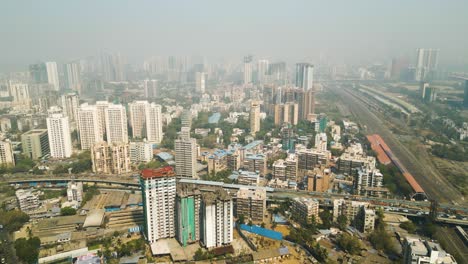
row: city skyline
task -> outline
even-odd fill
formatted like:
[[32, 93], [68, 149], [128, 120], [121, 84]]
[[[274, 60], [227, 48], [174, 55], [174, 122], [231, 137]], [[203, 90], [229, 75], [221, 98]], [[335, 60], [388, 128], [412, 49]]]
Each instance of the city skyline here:
[[[260, 1], [245, 7], [246, 1], [234, 4], [206, 1], [194, 3], [186, 2], [183, 7], [170, 3], [141, 2], [134, 5], [103, 1], [95, 4], [91, 10], [84, 4], [49, 1], [39, 3], [25, 3], [14, 1], [5, 4], [5, 14], [0, 21], [0, 34], [13, 41], [3, 42], [0, 46], [2, 60], [0, 70], [19, 69], [24, 65], [40, 61], [66, 61], [98, 55], [106, 51], [119, 52], [134, 64], [149, 56], [169, 54], [233, 59], [248, 54], [292, 61], [308, 60], [315, 64], [320, 60], [355, 63], [366, 61], [378, 61], [397, 56], [412, 56], [417, 47], [441, 49], [440, 64], [466, 64], [462, 58], [466, 58], [468, 42], [456, 29], [465, 28], [468, 24], [462, 11], [467, 9], [468, 3], [460, 1], [441, 4], [437, 1], [388, 2], [378, 3], [371, 1], [327, 3], [312, 1], [299, 1], [291, 5], [285, 3]], [[110, 7], [112, 12], [102, 12]], [[37, 40], [31, 45], [30, 39]]]

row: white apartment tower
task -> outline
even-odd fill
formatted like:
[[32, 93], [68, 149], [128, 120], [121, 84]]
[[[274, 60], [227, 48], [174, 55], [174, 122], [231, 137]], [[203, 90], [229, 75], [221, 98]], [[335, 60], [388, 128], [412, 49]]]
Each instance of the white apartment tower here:
[[143, 197], [145, 224], [145, 234], [146, 238], [149, 243], [154, 243], [160, 239], [175, 237], [175, 216], [176, 182], [175, 174], [171, 167], [165, 167], [163, 168], [154, 170], [150, 169], [146, 169], [141, 172], [140, 181]]
[[129, 104], [130, 124], [132, 128], [132, 137], [135, 138], [141, 138], [139, 139], [145, 138], [146, 134], [145, 127], [146, 115], [148, 107], [148, 101], [135, 101]]
[[263, 84], [268, 81], [267, 79], [269, 67], [269, 61], [264, 59], [262, 60], [258, 60], [257, 69], [257, 76], [258, 82], [259, 84]]
[[56, 158], [66, 158], [70, 157], [72, 153], [72, 149], [71, 136], [68, 117], [63, 115], [58, 107], [52, 107], [49, 111], [49, 116], [46, 120], [47, 124], [50, 152], [51, 157]]
[[65, 64], [65, 72], [66, 88], [78, 92], [76, 93], [81, 93], [81, 89], [80, 70], [80, 66], [78, 63], [72, 62], [73, 63], [69, 63]]
[[11, 144], [11, 142], [7, 141], [0, 141], [0, 165], [10, 167], [10, 166], [14, 167], [15, 165], [15, 161], [13, 151]]
[[252, 82], [252, 75], [253, 71], [252, 60], [252, 56], [250, 55], [244, 57], [244, 85], [253, 83]]
[[106, 130], [107, 142], [110, 144], [116, 142], [121, 142], [126, 143], [128, 142], [127, 119], [126, 110], [124, 106], [120, 104], [110, 104], [105, 110], [105, 116]]
[[44, 63], [45, 67], [47, 76], [48, 83], [52, 85], [55, 91], [60, 91], [59, 78], [57, 67], [57, 63], [55, 62], [46, 62]]
[[20, 110], [27, 110], [30, 108], [31, 104], [31, 100], [29, 94], [28, 84], [9, 81], [8, 84], [8, 91], [13, 100], [12, 103], [12, 107], [16, 109], [16, 108]]
[[190, 137], [190, 128], [182, 127], [181, 131], [181, 135], [179, 139], [175, 140], [175, 151], [176, 173], [178, 177], [197, 178], [196, 164], [197, 152], [197, 146], [196, 139]]
[[61, 96], [61, 104], [63, 111], [64, 114], [69, 117], [69, 119], [71, 122], [76, 120], [77, 108], [78, 110], [79, 104], [79, 98], [78, 94], [74, 93], [68, 93]]
[[327, 137], [326, 133], [317, 133], [315, 137], [315, 148], [320, 151], [324, 152], [327, 151]]
[[150, 103], [146, 109], [145, 115], [146, 123], [146, 136], [148, 141], [151, 142], [157, 143], [161, 143], [163, 136], [163, 131], [162, 108], [161, 106], [154, 103]]
[[251, 102], [250, 117], [250, 133], [255, 136], [256, 132], [260, 131], [260, 103], [257, 101], [253, 101]]
[[202, 94], [205, 93], [205, 87], [206, 77], [206, 73], [204, 72], [196, 72], [196, 91]]
[[296, 65], [296, 87], [302, 88], [305, 92], [306, 91], [313, 89], [313, 72], [314, 68], [312, 64], [306, 63], [299, 63], [297, 64]]
[[78, 108], [77, 115], [77, 122], [80, 141], [81, 145], [81, 149], [85, 150], [90, 149], [95, 143], [103, 141], [103, 136], [99, 128], [99, 119], [97, 107], [93, 105], [88, 105], [87, 103], [82, 105]]
[[102, 136], [104, 137], [106, 134], [106, 121], [105, 114], [106, 110], [109, 106], [110, 105], [109, 102], [105, 101], [97, 101], [95, 105], [98, 113], [99, 126], [99, 130]]
[[201, 241], [206, 248], [211, 248], [223, 246], [229, 244], [233, 241], [233, 203], [232, 199], [226, 191], [221, 189], [218, 189], [213, 192], [206, 192], [202, 194], [201, 213], [202, 222], [200, 228], [200, 233]]
[[148, 80], [144, 80], [143, 84], [144, 88], [145, 98], [156, 98], [157, 94], [157, 91], [158, 81], [153, 79], [154, 80], [150, 80], [146, 79]]
[[427, 80], [431, 73], [437, 69], [438, 63], [439, 50], [437, 49], [432, 49], [418, 48], [417, 51], [417, 56], [415, 74], [415, 79], [416, 81], [420, 81]]

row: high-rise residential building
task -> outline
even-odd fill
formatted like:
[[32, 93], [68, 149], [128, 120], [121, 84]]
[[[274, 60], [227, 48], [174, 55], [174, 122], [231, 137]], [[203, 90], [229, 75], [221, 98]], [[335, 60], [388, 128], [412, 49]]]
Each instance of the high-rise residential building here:
[[468, 108], [468, 80], [465, 80], [464, 83], [464, 97], [463, 104], [464, 108]]
[[244, 159], [244, 169], [251, 172], [256, 172], [263, 176], [266, 174], [267, 168], [267, 159], [265, 155], [263, 154], [249, 154], [251, 153], [247, 154], [246, 155]]
[[250, 132], [253, 136], [254, 135], [259, 131], [260, 131], [260, 103], [257, 101], [253, 101], [251, 102], [250, 115]]
[[146, 115], [147, 109], [149, 104], [148, 101], [135, 101], [133, 102], [128, 104], [129, 109], [130, 121], [130, 125], [132, 129], [132, 135], [133, 139], [138, 138], [142, 139], [146, 137]]
[[211, 192], [205, 192], [202, 194], [201, 209], [200, 208], [201, 214], [200, 239], [202, 244], [207, 248], [219, 247], [230, 244], [233, 240], [233, 202], [231, 196], [223, 189], [219, 188]]
[[191, 128], [192, 124], [192, 115], [190, 110], [188, 109], [186, 109], [182, 112], [181, 117], [181, 125], [182, 127], [186, 127]]
[[21, 135], [21, 138], [23, 153], [25, 155], [29, 158], [35, 160], [45, 156], [50, 153], [48, 134], [48, 129], [33, 129]]
[[49, 83], [48, 80], [47, 70], [45, 64], [43, 63], [36, 63], [38, 64], [33, 64], [29, 65], [29, 70], [32, 81], [36, 84], [42, 84]]
[[147, 79], [143, 82], [145, 98], [156, 98], [158, 94], [157, 90], [158, 86], [158, 80], [153, 79], [151, 80]]
[[130, 142], [130, 161], [134, 163], [149, 162], [153, 159], [153, 144], [145, 141], [146, 142]]
[[314, 89], [310, 89], [312, 90], [305, 91], [303, 100], [302, 109], [298, 110], [302, 113], [302, 119], [307, 119], [305, 120], [313, 121], [315, 114], [314, 116], [315, 110], [315, 93]]
[[69, 118], [61, 112], [60, 108], [56, 107], [52, 107], [49, 111], [49, 115], [46, 120], [47, 124], [49, 144], [50, 150], [50, 154], [52, 158], [67, 158], [71, 156], [72, 152], [71, 133], [69, 125]]
[[307, 178], [307, 189], [308, 191], [321, 192], [326, 192], [329, 190], [330, 186], [330, 179], [331, 173], [330, 169], [323, 169], [318, 167], [311, 170], [310, 170], [306, 172]]
[[55, 91], [59, 91], [60, 89], [59, 81], [59, 77], [58, 73], [57, 66], [56, 62], [45, 62], [45, 66], [47, 77], [47, 82], [52, 85]]
[[106, 142], [100, 142], [93, 145], [91, 149], [91, 153], [92, 167], [94, 173], [115, 174], [121, 174], [126, 173], [131, 171], [130, 162], [130, 155], [129, 144], [121, 142], [108, 143]]
[[290, 154], [287, 158], [286, 160], [280, 159], [274, 162], [273, 167], [273, 177], [274, 179], [278, 179], [282, 181], [296, 181], [297, 174], [298, 168], [297, 156], [294, 154]]
[[176, 172], [179, 177], [197, 178], [197, 172], [196, 167], [197, 163], [196, 158], [197, 160], [197, 146], [196, 139], [190, 137], [190, 128], [182, 127], [180, 139], [175, 140], [175, 152]]
[[302, 148], [297, 150], [298, 160], [298, 170], [312, 170], [318, 165], [326, 165], [328, 161], [329, 161], [331, 157], [331, 153], [329, 151], [325, 151], [325, 152], [314, 149], [308, 149]]
[[104, 113], [105, 117], [106, 133], [106, 138], [108, 143], [121, 142], [128, 143], [127, 117], [126, 110], [124, 106], [120, 104], [109, 104]]
[[179, 183], [177, 187], [176, 200], [176, 215], [175, 219], [176, 229], [176, 237], [180, 244], [185, 247], [189, 244], [194, 243], [200, 240], [200, 220], [201, 194], [200, 190], [193, 185], [189, 184], [183, 184]]
[[299, 117], [299, 104], [291, 102], [287, 102], [289, 103], [279, 104], [275, 104], [274, 107], [274, 119], [275, 125], [281, 126], [284, 123], [289, 123], [293, 125], [297, 125]]
[[415, 81], [421, 81], [431, 79], [434, 74], [435, 70], [437, 70], [438, 63], [439, 49], [433, 49], [417, 48], [417, 56], [415, 74]]
[[406, 69], [408, 69], [409, 65], [409, 62], [407, 58], [401, 57], [403, 58], [396, 58], [392, 59], [391, 70], [390, 75], [391, 79], [396, 80], [400, 80]]
[[119, 82], [125, 80], [123, 60], [120, 54], [121, 53], [110, 54], [112, 53], [102, 53], [101, 60], [102, 71], [104, 79], [104, 80], [109, 81]]
[[146, 169], [141, 172], [140, 181], [141, 189], [143, 197], [145, 224], [144, 230], [146, 239], [151, 243], [154, 243], [160, 239], [167, 238], [171, 238], [175, 236], [175, 221], [174, 212], [176, 208], [176, 176], [171, 167], [165, 167], [153, 170], [151, 169]]
[[357, 195], [361, 195], [368, 196], [381, 197], [386, 192], [383, 188], [383, 174], [377, 169], [371, 169], [365, 167], [358, 169], [357, 173], [355, 177], [354, 186]]
[[276, 62], [278, 63], [273, 63], [269, 65], [269, 75], [272, 81], [276, 82], [278, 84], [282, 85], [286, 83], [287, 76], [286, 63], [284, 62]]
[[308, 198], [301, 198], [297, 197], [292, 200], [291, 213], [294, 219], [299, 222], [305, 224], [311, 224], [314, 222], [318, 221], [319, 217], [318, 212], [319, 214], [319, 203], [316, 199]]
[[8, 83], [8, 89], [9, 95], [12, 99], [12, 106], [14, 109], [23, 110], [29, 110], [31, 106], [31, 99], [29, 93], [28, 84], [22, 83], [14, 82], [10, 80]]
[[109, 107], [110, 103], [106, 101], [97, 101], [95, 105], [98, 113], [99, 126], [99, 130], [103, 137], [106, 138], [107, 138], [106, 131], [106, 122], [105, 113], [107, 108]]
[[79, 106], [79, 98], [78, 94], [73, 92], [74, 93], [68, 93], [61, 96], [61, 106], [63, 110], [63, 113], [68, 117], [71, 122], [76, 121], [76, 118], [77, 110]]
[[296, 66], [296, 87], [302, 88], [305, 92], [306, 91], [313, 89], [313, 71], [314, 67], [312, 64], [306, 63], [297, 63]]
[[249, 220], [255, 223], [261, 223], [265, 222], [266, 206], [266, 189], [255, 189], [253, 190], [245, 188], [241, 188], [237, 193], [236, 200], [236, 216], [238, 217], [242, 214], [246, 220]]
[[95, 143], [103, 141], [103, 136], [99, 128], [99, 119], [97, 107], [86, 103], [81, 105], [78, 109], [77, 114], [77, 123], [80, 141], [81, 145], [81, 149], [85, 150], [90, 149]]
[[75, 62], [73, 62], [65, 64], [65, 76], [66, 86], [65, 84], [66, 89], [72, 90], [78, 93], [81, 93], [81, 79], [80, 64]]
[[267, 82], [268, 81], [267, 76], [268, 78], [269, 66], [269, 61], [264, 59], [262, 60], [258, 60], [257, 67], [257, 79], [259, 84], [263, 84]]
[[159, 144], [162, 140], [163, 136], [163, 132], [162, 107], [159, 105], [154, 103], [150, 103], [146, 109], [145, 115], [146, 123], [146, 136], [148, 141], [151, 142], [157, 143]]
[[252, 83], [253, 73], [252, 56], [250, 55], [244, 57], [244, 67], [243, 71], [244, 75], [243, 82], [244, 80], [244, 85]]
[[0, 141], [0, 166], [13, 167], [15, 166], [15, 160], [13, 152], [13, 149], [10, 141], [6, 140], [8, 141]]
[[206, 73], [204, 72], [196, 72], [196, 91], [201, 94], [205, 93], [206, 83]]

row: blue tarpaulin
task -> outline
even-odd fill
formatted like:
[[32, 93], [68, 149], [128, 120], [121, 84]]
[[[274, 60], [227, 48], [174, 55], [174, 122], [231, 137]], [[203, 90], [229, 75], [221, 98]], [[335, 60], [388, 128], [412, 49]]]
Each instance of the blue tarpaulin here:
[[272, 230], [263, 228], [259, 226], [255, 225], [249, 226], [250, 225], [241, 224], [240, 226], [241, 230], [245, 230], [245, 231], [260, 235], [266, 237], [277, 240], [282, 240], [282, 233]]

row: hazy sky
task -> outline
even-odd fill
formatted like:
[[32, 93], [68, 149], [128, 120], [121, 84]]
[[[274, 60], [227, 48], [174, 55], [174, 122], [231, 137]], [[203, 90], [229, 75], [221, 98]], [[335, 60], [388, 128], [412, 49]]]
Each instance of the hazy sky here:
[[415, 48], [422, 47], [440, 48], [441, 62], [468, 63], [468, 0], [394, 0], [292, 1], [254, 1], [205, 1], [201, 0], [183, 1], [143, 1], [95, 0], [65, 1], [33, 0], [29, 1], [15, 0], [0, 0], [0, 67], [23, 65], [40, 60], [61, 60], [79, 58], [97, 54], [101, 50], [119, 51], [131, 60], [153, 55], [199, 55], [235, 58], [250, 53], [257, 57], [280, 58], [291, 60], [316, 60], [319, 56], [332, 58], [336, 61], [348, 61], [386, 59], [396, 55], [413, 55]]

